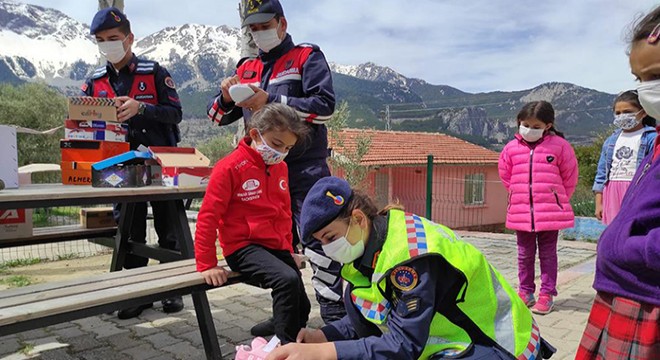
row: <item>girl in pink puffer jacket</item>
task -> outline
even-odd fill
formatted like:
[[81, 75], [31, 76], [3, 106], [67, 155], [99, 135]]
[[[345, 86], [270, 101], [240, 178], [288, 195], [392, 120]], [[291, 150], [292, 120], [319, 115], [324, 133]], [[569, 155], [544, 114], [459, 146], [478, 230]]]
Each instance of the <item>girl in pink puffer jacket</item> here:
[[[553, 310], [553, 296], [557, 295], [556, 285], [557, 277], [557, 243], [559, 230], [572, 227], [574, 223], [574, 214], [570, 203], [570, 199], [577, 185], [578, 175], [577, 159], [571, 146], [554, 126], [555, 116], [552, 105], [544, 101], [537, 101], [526, 104], [517, 116], [519, 132], [512, 141], [508, 143], [500, 154], [499, 165], [499, 175], [509, 195], [506, 227], [516, 231], [518, 248], [519, 289], [518, 294], [535, 313], [546, 314]], [[534, 298], [535, 286], [535, 260], [537, 243], [538, 243], [541, 274], [541, 286], [538, 303]]]

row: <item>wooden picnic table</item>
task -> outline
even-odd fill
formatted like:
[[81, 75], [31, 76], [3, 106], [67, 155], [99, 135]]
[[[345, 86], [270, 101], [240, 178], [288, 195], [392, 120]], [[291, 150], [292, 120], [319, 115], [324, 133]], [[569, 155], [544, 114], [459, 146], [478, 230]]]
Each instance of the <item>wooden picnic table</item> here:
[[[56, 184], [35, 184], [22, 186], [18, 189], [5, 189], [0, 192], [0, 209], [40, 208], [62, 206], [91, 205], [117, 203], [122, 204], [120, 217], [114, 244], [112, 261], [110, 271], [122, 270], [127, 253], [164, 261], [174, 261], [194, 258], [193, 238], [190, 230], [183, 200], [204, 197], [206, 186], [182, 188], [155, 186], [136, 188], [94, 188], [90, 186], [80, 186]], [[132, 221], [136, 202], [179, 200], [171, 202], [173, 218], [173, 228], [179, 240], [180, 251], [175, 251], [129, 241], [129, 231]], [[207, 356], [214, 359], [219, 359], [221, 354], [205, 290], [196, 290], [191, 293]], [[64, 232], [59, 238], [57, 234], [50, 234], [45, 241], [54, 242], [70, 240]], [[30, 242], [31, 238], [26, 238], [25, 242]]]

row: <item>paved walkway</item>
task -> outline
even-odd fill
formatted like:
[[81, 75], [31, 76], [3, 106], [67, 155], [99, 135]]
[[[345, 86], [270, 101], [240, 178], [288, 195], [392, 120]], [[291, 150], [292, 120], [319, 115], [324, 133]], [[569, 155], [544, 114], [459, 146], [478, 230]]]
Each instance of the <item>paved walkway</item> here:
[[[163, 314], [159, 303], [155, 308], [146, 310], [139, 318], [121, 321], [110, 315], [102, 315], [0, 338], [0, 360], [10, 360], [34, 358], [60, 360], [83, 359], [87, 360], [138, 359], [164, 360], [179, 359], [204, 359], [203, 347], [190, 297], [184, 297], [186, 308], [181, 312], [173, 315]], [[548, 315], [535, 317], [544, 337], [560, 350], [553, 359], [572, 359], [583, 330], [595, 292], [591, 287], [595, 255], [595, 244], [561, 241], [558, 247], [560, 268], [559, 285], [559, 295], [556, 299], [556, 310]], [[235, 345], [248, 342], [251, 338], [249, 330], [254, 324], [270, 317], [271, 305], [269, 291], [244, 285], [235, 285], [208, 292], [217, 332], [225, 359], [233, 359]], [[473, 233], [461, 233], [464, 239], [483, 251], [487, 257], [513, 285], [517, 284], [516, 258], [517, 250], [512, 236], [508, 235]], [[317, 327], [321, 325], [317, 305], [312, 310], [310, 326]], [[303, 273], [310, 299], [314, 299], [310, 281], [311, 271], [307, 268]]]

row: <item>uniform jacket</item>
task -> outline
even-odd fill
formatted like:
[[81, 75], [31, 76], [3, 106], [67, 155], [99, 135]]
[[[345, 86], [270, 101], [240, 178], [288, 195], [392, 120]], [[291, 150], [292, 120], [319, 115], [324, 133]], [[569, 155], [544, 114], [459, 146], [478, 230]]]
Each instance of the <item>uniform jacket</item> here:
[[549, 133], [535, 143], [529, 144], [517, 133], [515, 139], [508, 143], [500, 154], [499, 166], [499, 173], [501, 180], [508, 192], [508, 208], [506, 222], [507, 228], [514, 230], [533, 232], [558, 230], [573, 227], [574, 223], [574, 214], [569, 201], [576, 187], [578, 179], [578, 169], [576, 157], [570, 144], [560, 136]]
[[[606, 139], [603, 145], [598, 163], [596, 175], [593, 186], [593, 191], [597, 193], [603, 192], [604, 186], [609, 180], [609, 174], [612, 166], [615, 146], [618, 138], [622, 131], [623, 130], [619, 129]], [[657, 134], [654, 128], [646, 125], [643, 132], [637, 157], [637, 167], [647, 155], [652, 152], [655, 139]]]
[[141, 144], [147, 146], [176, 146], [179, 140], [178, 124], [182, 121], [182, 109], [174, 83], [169, 73], [156, 62], [142, 60], [134, 55], [129, 63], [117, 73], [110, 63], [103, 67], [96, 70], [82, 87], [83, 93], [88, 96], [113, 98], [117, 96], [128, 96], [147, 104], [143, 115], [136, 115], [128, 121], [129, 129], [128, 139], [132, 149], [136, 149]]
[[292, 225], [288, 184], [287, 166], [284, 162], [271, 166], [266, 166], [260, 154], [250, 146], [251, 139], [245, 137], [233, 152], [218, 162], [214, 167], [198, 217], [195, 238], [195, 253], [198, 271], [203, 271], [217, 266], [216, 241], [219, 238], [224, 257], [244, 247], [253, 244], [276, 250], [287, 250], [292, 252]]
[[[331, 119], [335, 106], [335, 98], [330, 70], [325, 58], [318, 46], [310, 44], [295, 45], [288, 34], [280, 45], [267, 53], [261, 52], [257, 58], [241, 60], [236, 72], [242, 84], [252, 84], [263, 89], [269, 93], [268, 102], [277, 102], [286, 104], [296, 109], [302, 120], [310, 124], [311, 132], [308, 141], [300, 141], [290, 152], [285, 160], [293, 174], [306, 168], [307, 163], [325, 162], [328, 152], [327, 130], [324, 123]], [[242, 117], [249, 121], [251, 114], [249, 110], [238, 107], [233, 103], [222, 104], [221, 92], [213, 98], [208, 106], [208, 117], [221, 125], [231, 124]]]
[[[391, 276], [384, 274], [374, 274], [374, 267], [383, 248], [388, 231], [388, 218], [383, 216], [375, 219], [363, 257], [350, 264], [343, 266], [353, 266], [367, 278], [384, 276], [388, 279], [386, 285], [380, 288], [386, 298], [392, 297], [391, 306], [386, 324], [387, 331], [383, 332], [380, 327], [367, 320], [351, 299], [353, 285], [349, 281], [344, 296], [347, 317], [321, 328], [328, 341], [334, 342], [339, 360], [368, 359], [380, 360], [391, 359], [418, 359], [422, 354], [430, 338], [430, 326], [436, 314], [440, 314], [464, 329], [474, 329], [474, 324], [457, 305], [457, 299], [465, 296], [465, 289], [469, 287], [469, 279], [447, 261], [437, 256], [420, 255], [405, 262], [405, 266], [414, 270], [418, 276], [412, 289], [401, 290], [392, 284]], [[499, 347], [484, 334], [479, 335], [475, 331], [473, 341], [482, 345]]]
[[660, 193], [660, 160], [652, 161], [653, 154], [649, 154], [641, 163], [623, 199], [620, 212], [602, 234], [598, 242], [596, 272], [594, 286], [596, 290], [613, 294], [656, 306], [660, 306]]

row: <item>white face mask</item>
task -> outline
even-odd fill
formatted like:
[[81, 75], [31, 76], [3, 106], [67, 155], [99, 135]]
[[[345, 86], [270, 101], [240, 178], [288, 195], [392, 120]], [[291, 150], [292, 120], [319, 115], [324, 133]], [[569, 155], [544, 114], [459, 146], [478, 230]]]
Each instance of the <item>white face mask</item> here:
[[[326, 255], [332, 259], [340, 263], [345, 264], [351, 263], [363, 255], [365, 250], [365, 245], [362, 238], [353, 246], [347, 239], [345, 235], [328, 244], [321, 245]], [[349, 224], [346, 235], [348, 235], [350, 228]]]
[[124, 42], [129, 38], [127, 38], [122, 41], [120, 40], [99, 42], [98, 45], [99, 51], [111, 64], [116, 64], [122, 61], [127, 52], [124, 48]]
[[259, 49], [267, 53], [271, 50], [280, 45], [282, 41], [278, 36], [279, 25], [274, 29], [265, 30], [261, 31], [252, 31], [251, 33], [255, 43]]
[[637, 88], [638, 92], [639, 100], [643, 108], [648, 115], [656, 119], [660, 119], [660, 80], [654, 80], [652, 81], [644, 82], [639, 84]]
[[615, 116], [613, 122], [615, 126], [624, 130], [630, 130], [638, 126], [641, 121], [636, 118], [639, 113], [623, 113]]
[[519, 130], [520, 135], [524, 138], [523, 139], [529, 143], [532, 143], [537, 141], [542, 138], [545, 131], [545, 129], [534, 129], [526, 127], [522, 125], [520, 125]]

